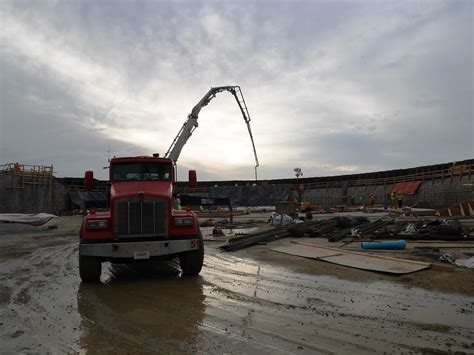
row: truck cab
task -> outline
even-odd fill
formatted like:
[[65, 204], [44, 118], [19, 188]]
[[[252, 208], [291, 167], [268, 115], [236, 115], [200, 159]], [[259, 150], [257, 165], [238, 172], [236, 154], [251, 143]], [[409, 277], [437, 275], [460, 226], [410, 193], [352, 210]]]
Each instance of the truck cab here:
[[102, 262], [122, 263], [143, 261], [166, 257], [171, 258], [178, 256], [183, 275], [196, 275], [202, 270], [204, 251], [203, 242], [196, 215], [191, 211], [174, 209], [173, 187], [174, 175], [174, 167], [172, 159], [140, 156], [140, 157], [113, 158], [110, 162], [110, 185], [109, 210], [104, 212], [91, 211], [83, 220], [80, 233], [79, 264], [80, 277], [83, 282], [96, 282], [100, 280]]

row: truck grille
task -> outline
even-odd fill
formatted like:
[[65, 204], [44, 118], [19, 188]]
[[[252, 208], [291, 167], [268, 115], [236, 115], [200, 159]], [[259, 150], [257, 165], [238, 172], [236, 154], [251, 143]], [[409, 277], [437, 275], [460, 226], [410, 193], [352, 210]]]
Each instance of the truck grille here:
[[117, 237], [131, 237], [154, 236], [165, 236], [167, 231], [168, 211], [167, 201], [163, 199], [151, 200], [147, 197], [142, 203], [136, 198], [121, 200], [115, 204], [115, 233]]

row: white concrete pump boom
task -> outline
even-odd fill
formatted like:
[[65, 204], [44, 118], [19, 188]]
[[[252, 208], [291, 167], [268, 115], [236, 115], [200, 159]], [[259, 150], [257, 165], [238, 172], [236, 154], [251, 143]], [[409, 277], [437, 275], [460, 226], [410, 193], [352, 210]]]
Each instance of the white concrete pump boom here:
[[176, 163], [183, 148], [195, 129], [198, 125], [197, 121], [200, 110], [205, 106], [215, 97], [217, 93], [224, 91], [229, 91], [235, 98], [240, 109], [247, 126], [253, 149], [255, 160], [255, 178], [257, 181], [257, 168], [259, 167], [259, 163], [253, 137], [250, 126], [250, 116], [241, 90], [239, 86], [224, 86], [220, 87], [212, 87], [206, 94], [193, 108], [187, 119], [174, 139], [165, 155], [166, 158], [170, 158]]

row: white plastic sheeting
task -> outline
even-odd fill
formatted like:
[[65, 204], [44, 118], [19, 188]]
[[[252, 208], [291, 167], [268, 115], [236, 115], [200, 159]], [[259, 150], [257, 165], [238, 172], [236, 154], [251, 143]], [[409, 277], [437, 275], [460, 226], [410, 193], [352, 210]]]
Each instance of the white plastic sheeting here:
[[37, 226], [43, 225], [49, 221], [53, 218], [57, 217], [56, 215], [44, 213], [32, 214], [20, 214], [4, 213], [0, 215], [0, 223], [19, 223], [32, 225]]
[[469, 269], [474, 269], [474, 257], [472, 257], [468, 259], [457, 259], [455, 262], [456, 265], [460, 267], [471, 268]]
[[274, 226], [283, 226], [291, 224], [293, 221], [293, 219], [289, 216], [285, 214], [281, 214], [274, 212], [273, 211], [269, 219], [270, 224]]

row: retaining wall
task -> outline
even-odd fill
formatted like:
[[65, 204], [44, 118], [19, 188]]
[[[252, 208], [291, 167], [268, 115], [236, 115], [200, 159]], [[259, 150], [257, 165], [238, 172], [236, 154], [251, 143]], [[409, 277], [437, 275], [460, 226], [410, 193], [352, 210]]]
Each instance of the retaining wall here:
[[24, 188], [9, 188], [11, 185], [11, 175], [0, 175], [0, 213], [58, 213], [69, 208], [69, 196], [67, 187], [61, 184], [54, 179], [52, 180], [51, 185], [25, 185]]
[[[444, 208], [466, 200], [474, 200], [474, 194], [474, 178], [470, 179], [470, 176], [463, 176], [462, 178], [431, 180], [424, 181], [415, 195], [405, 195], [404, 204], [411, 205], [415, 204], [419, 207], [434, 208]], [[312, 204], [327, 208], [350, 203], [350, 197], [353, 193], [356, 204], [368, 204], [368, 197], [373, 192], [376, 197], [376, 204], [390, 204], [388, 192], [393, 184], [387, 185], [351, 187], [307, 189], [302, 193], [302, 201], [308, 201]], [[293, 189], [294, 185], [287, 184], [262, 186], [216, 187], [209, 188], [209, 197], [230, 197], [234, 206], [274, 205], [279, 202], [286, 201], [291, 194], [297, 197], [297, 192]]]
[[[444, 208], [466, 200], [470, 200], [474, 199], [474, 187], [470, 184], [474, 183], [474, 178], [470, 179], [470, 175], [451, 179], [440, 180], [442, 179], [424, 181], [417, 192], [412, 195], [406, 195], [404, 198], [404, 204], [411, 205], [415, 204], [419, 207], [434, 208]], [[312, 189], [306, 190], [303, 194], [303, 200], [309, 201], [312, 204], [324, 207], [332, 207], [343, 204], [350, 203], [348, 196], [354, 195], [355, 204], [368, 204], [368, 198], [371, 193], [375, 194], [377, 204], [390, 204], [389, 196], [387, 193], [393, 184], [388, 185], [349, 187], [347, 189], [347, 195], [343, 194], [343, 188], [332, 188]]]
[[[350, 196], [354, 195], [356, 204], [367, 204], [369, 195], [374, 192], [377, 204], [390, 204], [387, 193], [394, 183], [410, 181], [423, 181], [416, 194], [405, 196], [404, 204], [433, 208], [444, 208], [466, 200], [474, 200], [474, 160], [393, 171], [331, 177], [277, 180], [270, 180], [254, 186], [249, 182], [243, 181], [227, 182], [199, 182], [196, 189], [188, 189], [185, 182], [175, 183], [175, 192], [214, 197], [230, 197], [233, 206], [274, 205], [279, 202], [286, 201], [290, 195], [298, 197], [298, 187], [303, 185], [302, 200], [327, 208], [350, 203]], [[39, 185], [26, 185], [22, 188], [11, 189], [11, 175], [0, 173], [0, 213], [28, 213], [43, 212], [58, 213], [72, 208], [69, 191], [79, 191], [83, 185], [83, 179], [60, 179], [52, 178], [51, 184]], [[104, 181], [98, 183], [97, 191], [107, 192], [108, 184]]]
[[288, 184], [277, 184], [279, 185], [255, 186], [240, 186], [232, 187], [230, 186], [214, 187], [209, 188], [209, 196], [214, 198], [225, 197], [229, 197], [233, 206], [262, 206], [275, 205], [277, 202], [286, 201], [290, 195], [292, 185]]

